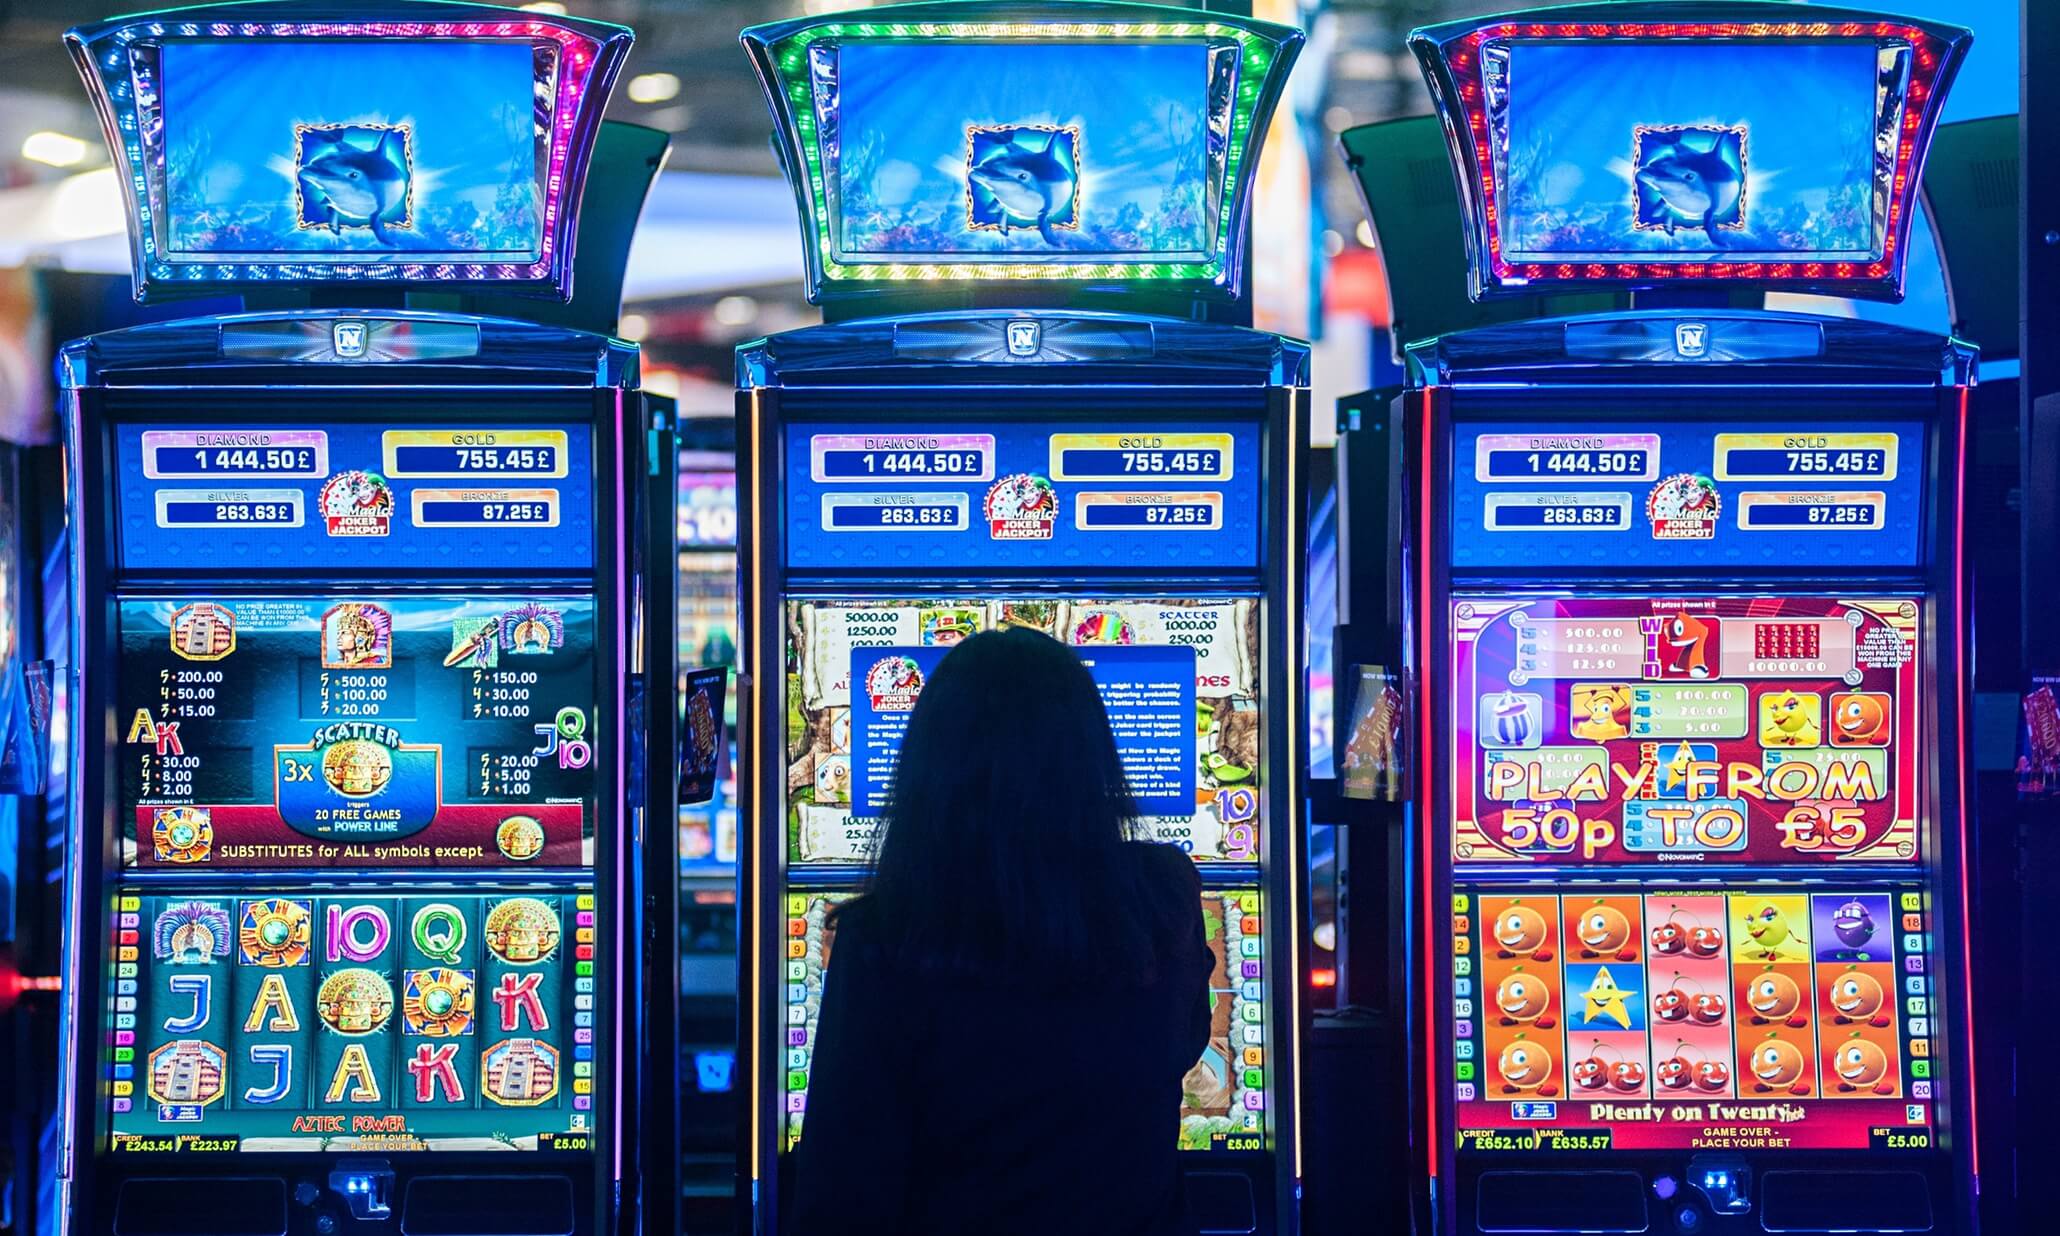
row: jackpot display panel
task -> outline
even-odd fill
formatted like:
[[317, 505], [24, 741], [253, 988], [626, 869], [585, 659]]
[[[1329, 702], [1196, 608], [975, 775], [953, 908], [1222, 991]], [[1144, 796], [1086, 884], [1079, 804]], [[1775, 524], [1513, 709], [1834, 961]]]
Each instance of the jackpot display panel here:
[[1967, 352], [1935, 336], [1798, 318], [1692, 319], [1717, 337], [1791, 339], [1784, 363], [1727, 367], [1576, 355], [1587, 331], [1672, 337], [1682, 315], [1653, 313], [1471, 331], [1412, 348], [1418, 384], [1405, 401], [1423, 483], [1416, 496], [1424, 752], [1422, 882], [1423, 1109], [1442, 1231], [1641, 1230], [1688, 1206], [1702, 1223], [1770, 1230], [1964, 1230], [1973, 1172], [1962, 867], [1965, 635], [1958, 508]]

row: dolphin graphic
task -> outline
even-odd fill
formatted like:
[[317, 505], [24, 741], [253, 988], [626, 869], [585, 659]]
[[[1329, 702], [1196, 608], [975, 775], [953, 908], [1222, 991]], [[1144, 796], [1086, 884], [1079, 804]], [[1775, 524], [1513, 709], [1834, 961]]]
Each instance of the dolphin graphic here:
[[1025, 149], [1012, 141], [968, 169], [969, 178], [992, 195], [1003, 211], [1001, 228], [1005, 235], [1012, 220], [1025, 225], [1034, 224], [1048, 244], [1059, 244], [1050, 224], [1053, 215], [1063, 215], [1076, 193], [1076, 175], [1054, 154], [1058, 131], [1052, 131], [1042, 149]]
[[1665, 207], [1654, 213], [1671, 237], [1680, 218], [1697, 219], [1713, 245], [1723, 245], [1716, 231], [1718, 218], [1729, 217], [1736, 209], [1742, 192], [1742, 178], [1729, 162], [1713, 150], [1699, 153], [1677, 145], [1671, 151], [1639, 168], [1634, 175], [1639, 184], [1657, 196]]
[[297, 174], [304, 198], [313, 208], [306, 212], [318, 222], [327, 222], [337, 235], [345, 227], [369, 227], [380, 241], [391, 243], [384, 226], [402, 217], [409, 184], [403, 137], [398, 129], [387, 129], [376, 146], [365, 150], [336, 137], [324, 152], [303, 164]]

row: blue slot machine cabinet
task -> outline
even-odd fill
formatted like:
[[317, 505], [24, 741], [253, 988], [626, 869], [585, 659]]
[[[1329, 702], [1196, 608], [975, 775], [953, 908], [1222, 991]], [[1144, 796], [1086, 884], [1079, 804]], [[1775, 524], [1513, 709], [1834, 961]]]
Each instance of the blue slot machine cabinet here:
[[570, 294], [575, 216], [603, 105], [631, 38], [619, 27], [467, 5], [401, 3], [353, 13], [291, 5], [189, 9], [75, 29], [67, 40], [105, 125], [129, 208], [138, 296], [240, 291], [252, 312], [147, 325], [77, 340], [61, 351], [73, 543], [75, 816], [67, 892], [65, 1222], [75, 1233], [601, 1233], [625, 1230], [635, 1207], [638, 1048], [639, 628], [635, 554], [645, 418], [635, 348], [605, 336], [404, 304], [408, 292]]
[[1672, 4], [1539, 10], [1433, 27], [1412, 35], [1451, 143], [1477, 295], [1629, 288], [1631, 311], [1476, 328], [1412, 344], [1404, 414], [1417, 765], [1414, 1000], [1421, 1199], [1437, 1232], [1974, 1230], [1976, 1162], [1968, 993], [1968, 624], [1963, 510], [1972, 349], [1948, 338], [1857, 320], [1757, 308], [1766, 290], [1898, 298], [1926, 141], [1970, 36], [1965, 30], [1841, 10], [1756, 4]]
[[[786, 1156], [802, 1135], [832, 908], [859, 890], [901, 733], [923, 676], [965, 635], [1012, 624], [1038, 629], [1076, 647], [1101, 682], [1152, 837], [1182, 846], [1202, 869], [1214, 973], [1214, 1033], [1165, 1132], [1188, 1151], [1187, 1195], [1206, 1231], [1292, 1231], [1298, 1190], [1294, 1073], [1298, 1026], [1302, 456], [1306, 446], [1306, 348], [1239, 325], [1247, 201], [1260, 136], [1301, 38], [1294, 30], [1215, 15], [1122, 5], [969, 4], [889, 8], [755, 28], [743, 37], [767, 91], [806, 232], [809, 286], [831, 322], [744, 345], [738, 357], [743, 612], [740, 741], [744, 1130], [740, 1185], [760, 1232], [776, 1230]], [[1023, 1110], [941, 1118], [1039, 1122], [1053, 1139], [1094, 1115], [1094, 1096], [1067, 1092], [1062, 1060], [995, 1059], [992, 1067], [1024, 1072]]]

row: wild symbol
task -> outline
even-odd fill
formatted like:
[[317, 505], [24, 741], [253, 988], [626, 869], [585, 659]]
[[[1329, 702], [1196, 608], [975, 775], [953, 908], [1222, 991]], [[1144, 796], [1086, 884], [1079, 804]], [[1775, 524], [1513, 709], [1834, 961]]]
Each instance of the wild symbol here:
[[303, 229], [327, 228], [340, 237], [344, 229], [369, 229], [380, 242], [391, 243], [390, 229], [406, 229], [412, 226], [412, 135], [409, 125], [296, 125], [296, 224]]
[[1058, 245], [1055, 229], [1079, 228], [1079, 128], [1038, 125], [1013, 126], [969, 126], [967, 164], [968, 226], [976, 230], [996, 230], [1005, 236], [1015, 229], [1036, 229], [1048, 244]]
[[1635, 227], [1642, 230], [1663, 230], [1671, 237], [1680, 229], [1703, 231], [1712, 246], [1724, 247], [1718, 230], [1743, 231], [1746, 192], [1746, 129], [1742, 127], [1636, 127], [1634, 134], [1633, 183], [1635, 199]]

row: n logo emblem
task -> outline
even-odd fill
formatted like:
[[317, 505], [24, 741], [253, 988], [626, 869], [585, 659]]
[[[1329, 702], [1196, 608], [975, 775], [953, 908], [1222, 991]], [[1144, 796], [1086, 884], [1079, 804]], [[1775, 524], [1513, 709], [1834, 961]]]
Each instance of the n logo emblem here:
[[1698, 359], [1706, 356], [1708, 352], [1708, 328], [1706, 322], [1676, 322], [1674, 329], [1675, 347], [1678, 356], [1685, 359]]
[[366, 323], [360, 320], [339, 320], [332, 323], [332, 343], [335, 354], [341, 359], [358, 359], [366, 355], [368, 332]]
[[1037, 355], [1041, 344], [1041, 324], [1034, 320], [1015, 320], [1006, 323], [1006, 339], [1008, 354], [1017, 357], [1031, 357]]

